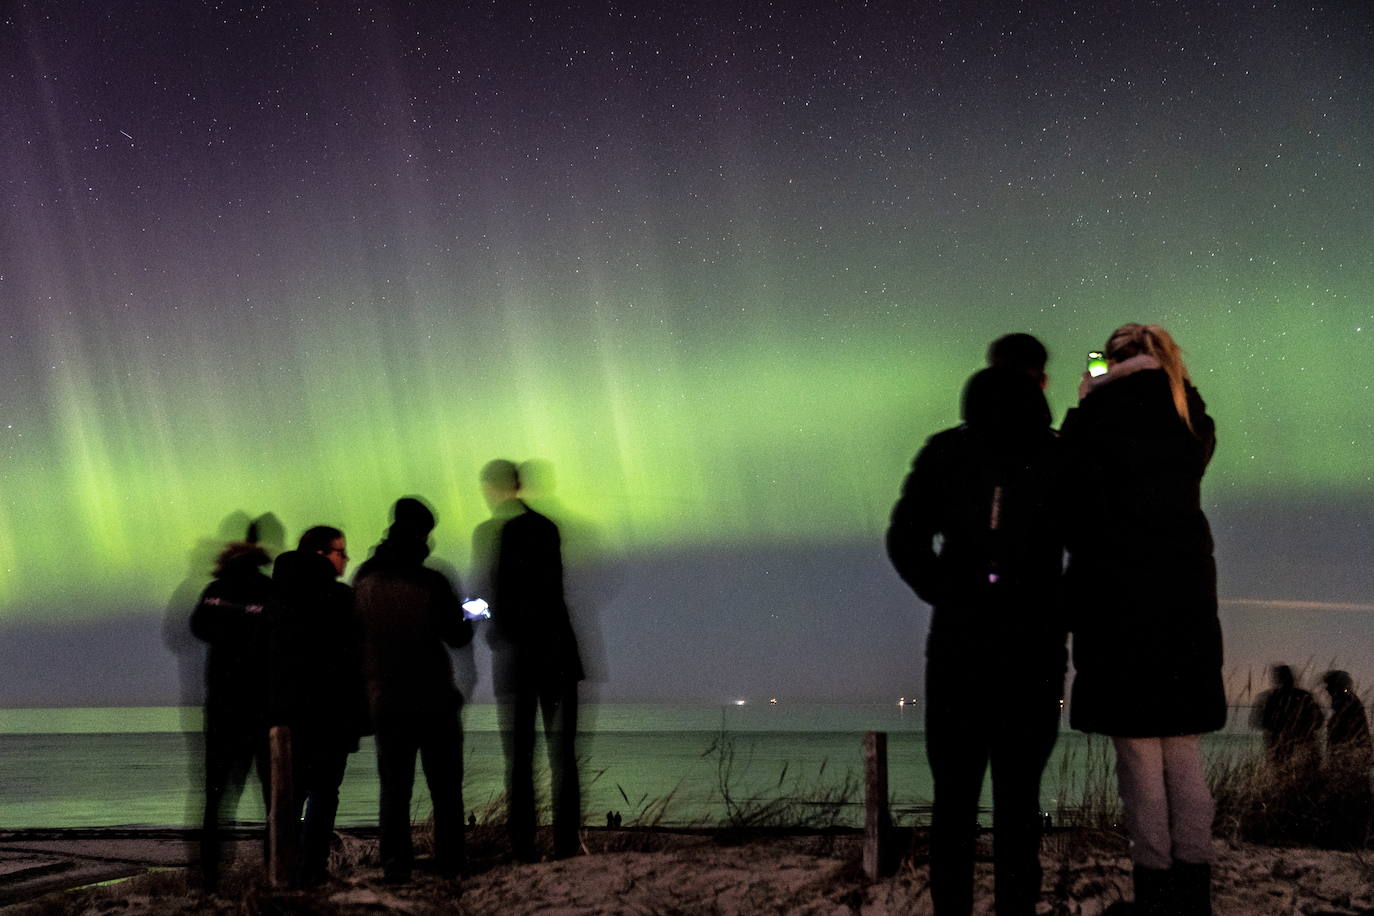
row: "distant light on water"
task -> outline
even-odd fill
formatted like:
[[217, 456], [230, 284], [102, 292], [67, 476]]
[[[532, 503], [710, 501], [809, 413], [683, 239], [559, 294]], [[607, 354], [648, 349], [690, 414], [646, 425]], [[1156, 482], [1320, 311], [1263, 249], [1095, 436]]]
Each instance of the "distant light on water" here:
[[738, 706], [743, 706], [747, 705], [747, 700], [741, 698], [733, 700], [733, 705]]

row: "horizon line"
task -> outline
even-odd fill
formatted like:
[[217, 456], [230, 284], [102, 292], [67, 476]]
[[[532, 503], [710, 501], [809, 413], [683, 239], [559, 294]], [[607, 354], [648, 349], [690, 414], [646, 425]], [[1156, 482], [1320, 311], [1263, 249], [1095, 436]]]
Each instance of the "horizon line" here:
[[1374, 613], [1374, 603], [1356, 602], [1336, 602], [1293, 600], [1238, 598], [1219, 600], [1219, 605], [1242, 606], [1295, 610], [1336, 611]]

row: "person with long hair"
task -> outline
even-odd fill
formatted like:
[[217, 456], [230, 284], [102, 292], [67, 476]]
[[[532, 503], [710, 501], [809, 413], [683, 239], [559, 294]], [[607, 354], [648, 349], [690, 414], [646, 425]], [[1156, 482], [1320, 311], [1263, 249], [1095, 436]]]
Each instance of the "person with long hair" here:
[[1200, 482], [1215, 449], [1215, 429], [1170, 334], [1158, 325], [1127, 324], [1114, 331], [1106, 344], [1109, 371], [1098, 377], [1083, 376], [1079, 405], [1068, 412], [1061, 430], [1075, 473], [1077, 524], [1069, 526], [1070, 561], [1066, 575], [1075, 671], [1069, 723], [1078, 730], [1111, 736], [1115, 745], [1119, 788], [1130, 838], [1136, 913], [1210, 913], [1213, 802], [1205, 781], [1200, 735], [1223, 727], [1227, 713], [1222, 674], [1222, 637], [1218, 618], [1212, 534], [1200, 503]]
[[252, 526], [247, 540], [228, 543], [218, 557], [212, 582], [207, 586], [189, 620], [192, 633], [208, 645], [204, 718], [204, 806], [199, 859], [201, 879], [207, 892], [217, 891], [222, 861], [221, 826], [233, 820], [250, 769], [256, 767], [265, 810], [269, 805], [268, 787], [270, 783], [266, 712], [268, 686], [262, 671], [268, 660], [269, 636], [265, 610], [272, 594], [272, 581], [260, 569], [272, 560], [258, 542]]

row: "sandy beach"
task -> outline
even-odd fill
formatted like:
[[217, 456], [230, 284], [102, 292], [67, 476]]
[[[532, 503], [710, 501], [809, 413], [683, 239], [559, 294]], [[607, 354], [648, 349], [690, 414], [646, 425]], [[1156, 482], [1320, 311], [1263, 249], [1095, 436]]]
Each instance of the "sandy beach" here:
[[[331, 864], [335, 879], [310, 892], [277, 892], [264, 885], [251, 840], [242, 844], [241, 863], [226, 880], [224, 893], [210, 898], [196, 891], [187, 866], [187, 832], [165, 830], [35, 831], [0, 833], [0, 911], [17, 916], [48, 914], [150, 914], [266, 912], [317, 913], [617, 914], [780, 913], [817, 914], [922, 914], [930, 912], [923, 835], [914, 833], [894, 875], [875, 882], [866, 880], [860, 866], [861, 837], [856, 833], [732, 835], [719, 831], [586, 830], [583, 856], [534, 864], [512, 864], [500, 858], [491, 828], [477, 828], [471, 844], [471, 874], [458, 886], [429, 875], [421, 867], [411, 885], [392, 886], [382, 883], [374, 838], [365, 832], [342, 833]], [[1364, 916], [1374, 913], [1374, 857], [1366, 853], [1268, 847], [1218, 841], [1214, 910], [1222, 916], [1277, 914]], [[1047, 836], [1042, 855], [1045, 872], [1040, 913], [1092, 916], [1130, 893], [1129, 862], [1120, 837], [1064, 831]], [[992, 913], [990, 857], [984, 849], [978, 867], [978, 913]]]

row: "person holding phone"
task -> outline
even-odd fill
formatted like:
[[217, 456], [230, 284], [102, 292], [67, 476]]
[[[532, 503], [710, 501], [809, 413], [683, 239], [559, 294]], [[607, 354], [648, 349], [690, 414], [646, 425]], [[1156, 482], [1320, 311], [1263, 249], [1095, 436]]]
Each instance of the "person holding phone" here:
[[393, 884], [409, 881], [414, 863], [410, 816], [416, 757], [421, 759], [432, 803], [436, 871], [445, 878], [458, 879], [465, 865], [462, 789], [462, 734], [460, 716], [463, 696], [455, 685], [449, 647], [459, 648], [472, 642], [472, 624], [466, 620], [453, 584], [443, 573], [424, 565], [430, 552], [429, 537], [437, 521], [427, 503], [413, 496], [396, 501], [387, 535], [357, 572], [354, 584], [363, 639], [364, 666], [375, 737], [380, 793], [380, 849], [384, 879]]
[[1202, 398], [1191, 383], [1178, 346], [1165, 329], [1156, 325], [1126, 324], [1112, 333], [1106, 344], [1107, 371], [1099, 376], [1083, 373], [1079, 405], [1069, 411], [1060, 429], [1077, 482], [1073, 508], [1081, 523], [1069, 528], [1069, 563], [1066, 575], [1075, 671], [1069, 723], [1078, 730], [1112, 736], [1116, 751], [1119, 786], [1131, 843], [1137, 913], [1210, 913], [1213, 803], [1205, 781], [1199, 735], [1222, 728], [1227, 718], [1212, 536], [1200, 503], [1200, 484], [1215, 447], [1215, 429]]

